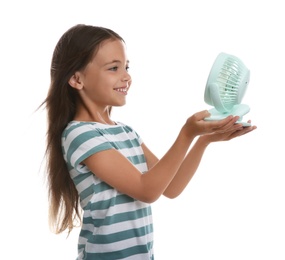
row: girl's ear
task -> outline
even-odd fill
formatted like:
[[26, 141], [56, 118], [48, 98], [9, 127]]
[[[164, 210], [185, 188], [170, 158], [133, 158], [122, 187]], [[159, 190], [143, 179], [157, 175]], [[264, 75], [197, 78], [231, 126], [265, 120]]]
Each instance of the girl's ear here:
[[79, 90], [83, 88], [83, 84], [80, 77], [80, 73], [79, 72], [75, 72], [75, 74], [71, 76], [71, 77], [68, 82], [70, 86], [74, 88]]

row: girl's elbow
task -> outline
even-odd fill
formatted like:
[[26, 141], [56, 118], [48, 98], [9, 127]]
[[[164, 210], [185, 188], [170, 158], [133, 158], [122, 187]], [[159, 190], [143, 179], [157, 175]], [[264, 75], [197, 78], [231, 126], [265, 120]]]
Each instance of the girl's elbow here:
[[174, 199], [178, 197], [180, 194], [181, 193], [170, 192], [166, 191], [162, 194], [167, 198], [170, 199]]
[[147, 192], [143, 194], [138, 199], [143, 202], [150, 204], [155, 202], [160, 198], [161, 194], [156, 194], [149, 192]]
[[146, 203], [151, 204], [157, 201], [158, 200], [160, 196], [145, 196], [140, 200]]

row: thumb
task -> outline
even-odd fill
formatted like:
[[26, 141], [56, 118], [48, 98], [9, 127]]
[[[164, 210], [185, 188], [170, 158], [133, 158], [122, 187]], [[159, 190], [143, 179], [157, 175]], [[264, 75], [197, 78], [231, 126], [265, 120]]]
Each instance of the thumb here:
[[197, 113], [196, 112], [196, 117], [198, 120], [202, 120], [207, 117], [211, 117], [209, 116], [211, 115], [208, 110], [205, 110], [201, 111]]

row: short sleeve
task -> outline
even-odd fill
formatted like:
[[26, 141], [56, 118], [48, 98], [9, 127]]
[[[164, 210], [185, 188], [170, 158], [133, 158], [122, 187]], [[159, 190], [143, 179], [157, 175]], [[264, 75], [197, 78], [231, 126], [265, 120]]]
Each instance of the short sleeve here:
[[79, 164], [91, 155], [104, 150], [113, 149], [112, 145], [108, 141], [100, 132], [89, 125], [80, 125], [76, 127], [71, 127], [66, 130], [63, 135], [62, 140], [63, 153], [69, 169], [75, 168], [78, 169]]

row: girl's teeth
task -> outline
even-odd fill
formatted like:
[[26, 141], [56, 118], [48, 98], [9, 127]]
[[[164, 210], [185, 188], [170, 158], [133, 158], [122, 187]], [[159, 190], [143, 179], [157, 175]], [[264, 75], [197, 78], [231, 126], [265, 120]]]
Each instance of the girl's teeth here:
[[116, 89], [117, 91], [122, 92], [126, 92], [126, 89]]

